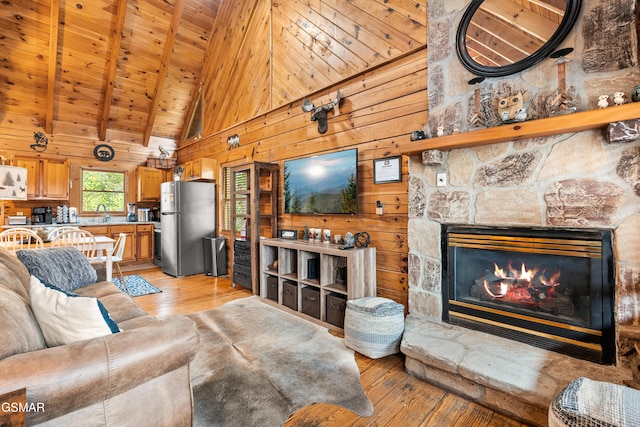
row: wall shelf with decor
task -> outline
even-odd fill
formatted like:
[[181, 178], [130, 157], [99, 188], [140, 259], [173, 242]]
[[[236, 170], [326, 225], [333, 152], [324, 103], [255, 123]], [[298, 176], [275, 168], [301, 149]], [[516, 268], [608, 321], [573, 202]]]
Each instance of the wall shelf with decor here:
[[376, 248], [370, 247], [341, 250], [338, 245], [327, 243], [276, 238], [260, 240], [261, 257], [260, 272], [261, 300], [289, 312], [332, 329], [342, 329], [344, 324], [344, 311], [347, 300], [376, 295]]
[[623, 105], [540, 119], [520, 122], [495, 127], [469, 131], [457, 134], [438, 137], [415, 141], [399, 141], [398, 148], [401, 153], [409, 155], [419, 154], [427, 150], [448, 150], [478, 146], [496, 143], [548, 136], [605, 128], [611, 123], [636, 119], [640, 118], [640, 103], [629, 103]]

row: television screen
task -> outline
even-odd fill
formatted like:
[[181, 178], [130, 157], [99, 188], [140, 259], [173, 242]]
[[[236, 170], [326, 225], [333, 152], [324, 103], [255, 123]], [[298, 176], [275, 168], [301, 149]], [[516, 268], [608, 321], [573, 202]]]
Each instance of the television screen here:
[[342, 151], [323, 154], [316, 156], [284, 161], [284, 213], [307, 214], [357, 214], [357, 148]]

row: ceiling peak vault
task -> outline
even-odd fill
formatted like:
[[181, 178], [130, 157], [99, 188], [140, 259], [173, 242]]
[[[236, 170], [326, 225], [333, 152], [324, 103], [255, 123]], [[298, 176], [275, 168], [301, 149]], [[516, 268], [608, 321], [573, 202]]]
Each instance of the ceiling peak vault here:
[[206, 48], [221, 0], [3, 0], [0, 5], [0, 100], [6, 113], [33, 117], [47, 134], [58, 133], [82, 135], [104, 141], [114, 140], [135, 143], [148, 146], [151, 136], [178, 141], [198, 90]]

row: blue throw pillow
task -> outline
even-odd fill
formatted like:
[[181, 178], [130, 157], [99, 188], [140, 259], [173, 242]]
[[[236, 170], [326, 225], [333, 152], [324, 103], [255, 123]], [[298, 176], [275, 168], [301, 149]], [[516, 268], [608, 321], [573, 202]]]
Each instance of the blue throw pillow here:
[[31, 276], [30, 285], [30, 293], [31, 307], [45, 339], [47, 346], [52, 347], [95, 338], [115, 333], [120, 332], [118, 325], [111, 318], [105, 307], [97, 298], [80, 296], [60, 289], [54, 286], [42, 283], [37, 277]]
[[63, 290], [70, 291], [97, 282], [97, 273], [83, 253], [74, 247], [57, 247], [53, 248], [22, 250], [18, 250], [16, 254], [20, 260], [27, 268], [30, 274], [39, 278], [42, 282], [51, 284]]

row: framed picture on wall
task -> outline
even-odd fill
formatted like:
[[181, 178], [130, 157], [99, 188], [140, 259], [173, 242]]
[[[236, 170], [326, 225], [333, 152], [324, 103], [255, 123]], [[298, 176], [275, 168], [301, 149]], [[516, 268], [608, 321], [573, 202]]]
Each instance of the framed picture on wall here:
[[401, 172], [402, 156], [393, 156], [395, 157], [390, 157], [373, 160], [374, 166], [374, 184], [401, 182], [402, 170]]
[[281, 229], [280, 231], [279, 229], [279, 234], [280, 238], [285, 239], [293, 240], [297, 240], [297, 230], [285, 230]]

